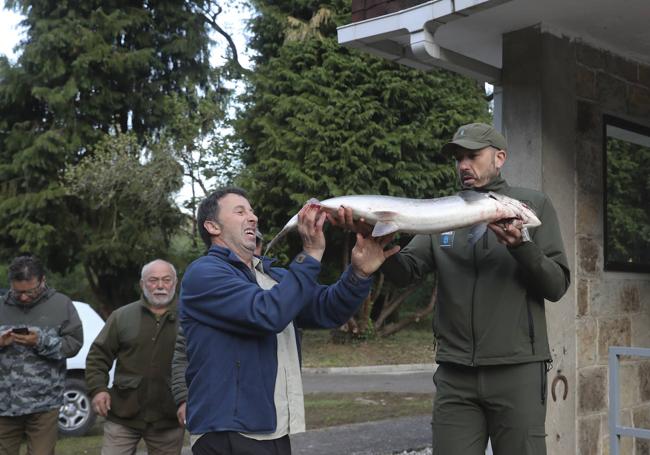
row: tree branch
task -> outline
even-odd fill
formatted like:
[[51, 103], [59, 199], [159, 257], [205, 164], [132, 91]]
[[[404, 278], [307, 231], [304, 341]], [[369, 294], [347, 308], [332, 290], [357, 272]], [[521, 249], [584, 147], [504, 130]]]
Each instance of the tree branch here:
[[381, 328], [385, 321], [416, 289], [418, 287], [414, 285], [400, 293], [398, 297], [393, 300], [389, 302], [385, 302], [382, 310], [376, 320], [374, 324], [375, 329], [378, 330]]
[[434, 286], [430, 300], [429, 304], [423, 309], [419, 311], [407, 318], [400, 320], [399, 322], [390, 324], [377, 331], [377, 335], [380, 337], [386, 337], [392, 334], [397, 332], [405, 327], [410, 324], [418, 321], [429, 314], [433, 312], [435, 306], [436, 298], [436, 294], [437, 286]]
[[237, 47], [229, 33], [228, 33], [217, 23], [217, 17], [222, 13], [223, 8], [215, 2], [209, 1], [202, 7], [196, 5], [192, 2], [187, 2], [188, 8], [194, 7], [201, 14], [202, 14], [206, 22], [219, 34], [226, 40], [231, 51], [231, 61], [242, 74], [248, 74], [249, 71], [239, 63]]
[[190, 172], [183, 172], [184, 176], [188, 177], [194, 182], [199, 185], [199, 186], [203, 192], [203, 193], [206, 197], [209, 193], [205, 184], [202, 179], [201, 179]]
[[96, 276], [89, 265], [83, 263], [83, 269], [90, 287], [91, 291], [95, 297], [100, 303], [100, 312], [104, 319], [105, 319], [110, 315], [109, 306], [104, 298], [104, 295], [99, 285], [98, 280]]

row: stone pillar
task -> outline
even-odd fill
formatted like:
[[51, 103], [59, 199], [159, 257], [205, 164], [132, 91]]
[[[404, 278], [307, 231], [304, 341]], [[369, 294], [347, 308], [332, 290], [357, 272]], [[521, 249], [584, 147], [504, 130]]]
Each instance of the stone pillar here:
[[[557, 211], [565, 247], [572, 272], [572, 284], [575, 270], [575, 163], [576, 120], [574, 45], [568, 40], [544, 32], [537, 26], [504, 34], [502, 75], [503, 97], [503, 130], [508, 142], [508, 159], [504, 169], [504, 175], [511, 185], [522, 186], [541, 190], [549, 195]], [[545, 302], [554, 367], [549, 373], [549, 395], [547, 421], [547, 445], [549, 454], [574, 454], [576, 449], [576, 398], [577, 388], [576, 365], [576, 287], [574, 283], [565, 296], [557, 303]], [[551, 398], [550, 384], [557, 375], [563, 375], [568, 380], [568, 393], [565, 401], [560, 385], [557, 389], [557, 402]], [[586, 431], [595, 431], [595, 421]]]

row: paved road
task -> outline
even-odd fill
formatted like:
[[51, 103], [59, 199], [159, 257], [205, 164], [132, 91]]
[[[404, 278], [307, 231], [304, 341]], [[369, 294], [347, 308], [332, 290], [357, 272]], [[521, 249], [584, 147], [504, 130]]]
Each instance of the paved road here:
[[[431, 446], [431, 437], [430, 416], [410, 417], [374, 422], [346, 425], [317, 430], [311, 430], [291, 437], [292, 455], [387, 455], [402, 452], [406, 450], [415, 450], [419, 451]], [[191, 455], [190, 449], [186, 447], [182, 450], [182, 455]]]
[[[292, 436], [292, 451], [294, 455], [389, 455], [403, 453], [423, 455], [431, 452], [431, 415], [426, 416], [406, 417], [380, 421], [346, 425], [310, 431]], [[433, 392], [433, 365], [399, 365], [387, 367], [315, 369], [303, 369], [304, 393], [333, 392], [353, 392], [374, 391], [424, 393]], [[183, 455], [191, 455], [190, 448], [183, 448]], [[493, 451], [489, 448], [485, 455], [491, 455]]]
[[409, 417], [366, 423], [346, 425], [311, 431], [292, 436], [292, 454], [297, 455], [382, 455], [409, 450], [422, 449], [431, 445], [431, 416], [421, 416], [419, 417]]
[[387, 368], [363, 369], [351, 369], [341, 368], [324, 370], [320, 369], [303, 369], [303, 387], [305, 393], [330, 392], [346, 393], [363, 392], [421, 393], [432, 393], [434, 389], [432, 378], [433, 374], [433, 366], [421, 366], [406, 366], [399, 370], [391, 370]]

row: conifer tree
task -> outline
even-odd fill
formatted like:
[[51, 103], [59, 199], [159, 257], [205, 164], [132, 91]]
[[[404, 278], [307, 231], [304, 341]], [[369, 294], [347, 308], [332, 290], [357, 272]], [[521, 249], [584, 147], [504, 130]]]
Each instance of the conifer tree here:
[[[427, 72], [411, 69], [340, 46], [336, 40], [336, 26], [349, 22], [349, 1], [283, 0], [275, 1], [256, 0], [259, 15], [251, 23], [251, 45], [257, 53], [255, 59], [256, 66], [250, 77], [250, 86], [244, 97], [236, 128], [241, 144], [245, 171], [240, 180], [250, 191], [251, 199], [263, 223], [262, 229], [272, 236], [310, 197], [325, 198], [350, 194], [379, 194], [419, 198], [443, 196], [454, 191], [457, 180], [451, 157], [442, 155], [439, 150], [461, 124], [488, 120], [489, 115], [483, 87], [477, 82], [442, 70]], [[351, 238], [334, 229], [328, 236], [324, 276], [327, 281], [336, 278], [347, 261]], [[299, 239], [289, 238], [291, 255], [300, 247]]]
[[[7, 258], [19, 251], [31, 251], [43, 257], [51, 270], [63, 272], [82, 262], [99, 302], [109, 311], [138, 297], [137, 282], [140, 265], [158, 256], [165, 256], [169, 238], [182, 220], [171, 196], [180, 186], [180, 168], [168, 165], [157, 177], [170, 180], [156, 189], [163, 191], [152, 213], [142, 207], [150, 202], [137, 193], [139, 187], [122, 174], [114, 177], [124, 179], [121, 198], [105, 198], [115, 203], [108, 206], [87, 191], [70, 191], [76, 185], [64, 185], [64, 175], [79, 175], [69, 171], [94, 157], [97, 147], [114, 151], [114, 160], [101, 161], [107, 175], [118, 169], [129, 172], [120, 162], [121, 134], [128, 134], [142, 154], [148, 144], [154, 145], [176, 113], [171, 108], [170, 97], [208, 96], [214, 91], [208, 59], [209, 47], [208, 27], [212, 18], [205, 16], [211, 5], [210, 1], [150, 0], [73, 0], [64, 2], [49, 0], [8, 0], [4, 6], [23, 12], [26, 37], [20, 44], [22, 52], [16, 64], [0, 59], [0, 225], [0, 255]], [[141, 154], [133, 163], [133, 179], [141, 178], [148, 164]], [[138, 185], [155, 186], [152, 182], [142, 181]]]
[[[268, 224], [265, 229], [275, 233], [309, 197], [324, 198], [347, 194], [382, 194], [412, 197], [436, 197], [452, 192], [457, 183], [451, 158], [440, 154], [440, 148], [461, 124], [488, 119], [487, 105], [483, 89], [477, 82], [445, 71], [424, 72], [400, 66], [339, 46], [335, 37], [336, 21], [348, 21], [344, 7], [347, 2], [331, 2], [329, 14], [325, 14], [323, 2], [303, 1], [257, 2], [260, 13], [251, 25], [254, 35], [251, 42], [258, 53], [237, 125], [238, 136], [241, 141], [246, 172], [243, 181], [252, 191], [251, 196]], [[300, 23], [313, 32], [292, 33]], [[302, 36], [300, 40], [286, 39], [292, 35]]]

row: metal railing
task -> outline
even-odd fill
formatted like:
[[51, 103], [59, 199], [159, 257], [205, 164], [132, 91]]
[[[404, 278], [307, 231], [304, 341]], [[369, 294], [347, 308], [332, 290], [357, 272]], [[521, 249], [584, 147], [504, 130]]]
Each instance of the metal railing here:
[[650, 429], [645, 429], [621, 426], [620, 423], [620, 395], [619, 366], [620, 356], [628, 356], [650, 358], [650, 348], [620, 347], [610, 347], [608, 356], [609, 378], [609, 402], [608, 423], [610, 439], [610, 455], [620, 455], [620, 440], [621, 436], [635, 437], [637, 438], [650, 439]]

